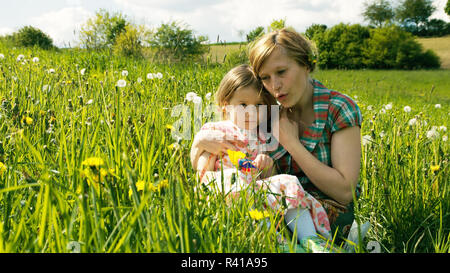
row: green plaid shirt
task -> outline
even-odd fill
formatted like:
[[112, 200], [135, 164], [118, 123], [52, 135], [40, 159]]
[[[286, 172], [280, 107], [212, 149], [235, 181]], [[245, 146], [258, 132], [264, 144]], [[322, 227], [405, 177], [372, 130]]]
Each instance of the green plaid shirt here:
[[[355, 102], [347, 96], [333, 90], [329, 90], [317, 80], [313, 80], [314, 91], [313, 96], [313, 104], [315, 115], [315, 122], [305, 130], [300, 138], [300, 140], [304, 147], [323, 163], [331, 167], [331, 138], [333, 133], [337, 131], [348, 127], [357, 126], [361, 127], [362, 119], [361, 111]], [[289, 174], [297, 176], [305, 190], [317, 192], [320, 196], [327, 197], [317, 189], [310, 181], [288, 152], [280, 145], [277, 149], [269, 154], [275, 161], [277, 168], [279, 174]], [[359, 185], [356, 192], [359, 196]]]

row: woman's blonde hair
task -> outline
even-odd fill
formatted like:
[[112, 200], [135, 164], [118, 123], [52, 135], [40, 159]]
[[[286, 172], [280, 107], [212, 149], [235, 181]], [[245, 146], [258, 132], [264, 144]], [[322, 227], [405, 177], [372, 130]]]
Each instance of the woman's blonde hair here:
[[309, 41], [300, 34], [293, 30], [287, 28], [283, 28], [269, 33], [259, 38], [251, 48], [249, 55], [249, 60], [255, 74], [257, 77], [263, 64], [266, 60], [276, 48], [282, 48], [287, 55], [292, 58], [301, 66], [308, 68], [310, 73], [314, 71], [316, 63], [316, 56]]
[[264, 88], [261, 82], [257, 78], [252, 69], [249, 65], [244, 64], [233, 68], [224, 76], [220, 83], [218, 90], [216, 94], [216, 102], [219, 106], [223, 106], [231, 100], [237, 89], [250, 86], [257, 89], [265, 104], [270, 105], [275, 105], [276, 101], [274, 97], [267, 91]]

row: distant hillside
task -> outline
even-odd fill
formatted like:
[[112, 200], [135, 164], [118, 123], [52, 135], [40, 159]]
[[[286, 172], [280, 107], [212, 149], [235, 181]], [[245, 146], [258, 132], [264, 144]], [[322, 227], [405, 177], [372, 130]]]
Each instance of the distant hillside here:
[[[418, 38], [419, 43], [421, 43], [425, 49], [431, 49], [440, 57], [441, 61], [441, 68], [446, 69], [450, 69], [450, 36], [444, 36], [446, 37], [432, 38]], [[228, 44], [224, 45], [212, 45], [209, 53], [211, 60], [219, 62], [223, 62], [224, 55], [237, 50], [244, 45], [240, 44]]]
[[444, 36], [446, 37], [430, 38], [418, 38], [418, 41], [422, 44], [425, 49], [432, 49], [441, 59], [441, 68], [446, 69], [450, 69], [450, 36]]

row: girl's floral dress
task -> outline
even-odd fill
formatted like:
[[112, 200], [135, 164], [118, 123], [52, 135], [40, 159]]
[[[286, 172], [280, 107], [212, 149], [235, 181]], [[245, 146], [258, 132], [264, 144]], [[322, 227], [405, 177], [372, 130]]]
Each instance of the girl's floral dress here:
[[[285, 174], [281, 174], [258, 180], [249, 172], [239, 170], [232, 164], [228, 155], [224, 155], [218, 157], [215, 163], [214, 171], [205, 171], [201, 172], [200, 177], [201, 181], [211, 190], [223, 191], [233, 197], [238, 197], [243, 190], [261, 190], [267, 193], [266, 205], [271, 207], [275, 211], [284, 214], [287, 209], [300, 208], [308, 209], [312, 217], [317, 232], [325, 237], [330, 238], [330, 224], [325, 210], [319, 202], [312, 196], [304, 190], [296, 176]], [[257, 136], [248, 131], [242, 130], [230, 121], [220, 121], [218, 122], [211, 122], [204, 124], [201, 130], [218, 130], [223, 132], [228, 140], [232, 139], [241, 141], [246, 144], [242, 147], [238, 147], [240, 152], [244, 152], [251, 161], [255, 160], [257, 155], [279, 145], [277, 141], [270, 142], [270, 134], [260, 132]]]

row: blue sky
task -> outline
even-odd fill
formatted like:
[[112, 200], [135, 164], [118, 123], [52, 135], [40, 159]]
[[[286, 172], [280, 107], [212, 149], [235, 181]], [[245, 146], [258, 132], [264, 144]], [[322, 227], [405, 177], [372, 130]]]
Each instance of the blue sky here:
[[[232, 41], [242, 41], [245, 37], [239, 36], [240, 32], [247, 33], [258, 26], [268, 26], [273, 19], [286, 19], [286, 23], [301, 32], [314, 23], [325, 24], [329, 27], [341, 22], [365, 24], [361, 15], [364, 0], [221, 0], [97, 0], [93, 1], [83, 0], [0, 0], [1, 5], [0, 14], [0, 35], [13, 32], [26, 25], [31, 25], [39, 28], [50, 35], [57, 46], [75, 45], [81, 25], [98, 10], [102, 8], [111, 11], [121, 11], [137, 24], [144, 24], [150, 28], [156, 28], [163, 22], [178, 20], [187, 24], [194, 30], [196, 35], [207, 35], [212, 42], [216, 41], [219, 34], [219, 40]], [[433, 14], [432, 18], [438, 18], [450, 22], [450, 18], [444, 13], [443, 8], [447, 0], [433, 0], [434, 5], [439, 9]]]

